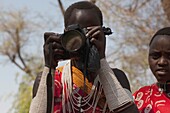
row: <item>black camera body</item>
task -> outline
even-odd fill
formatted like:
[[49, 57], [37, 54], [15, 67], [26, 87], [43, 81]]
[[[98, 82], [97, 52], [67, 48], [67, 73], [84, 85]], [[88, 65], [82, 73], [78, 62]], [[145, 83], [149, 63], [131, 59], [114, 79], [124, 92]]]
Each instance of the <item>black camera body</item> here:
[[[70, 59], [76, 57], [75, 54], [76, 53], [80, 53], [80, 54], [84, 52], [84, 48], [87, 43], [88, 43], [87, 40], [88, 38], [86, 37], [86, 33], [89, 31], [85, 28], [81, 28], [78, 24], [75, 24], [71, 25], [67, 27], [67, 31], [66, 31], [60, 36], [61, 40], [62, 47], [63, 47], [65, 51], [65, 55], [63, 59], [63, 60], [68, 59]], [[113, 33], [112, 32], [110, 28], [107, 28], [103, 27], [103, 31], [105, 35], [109, 35]]]
[[86, 28], [83, 29], [78, 26], [80, 25], [74, 24], [72, 25], [71, 25], [67, 27], [67, 31], [64, 32], [61, 36], [61, 43], [64, 49], [69, 52], [75, 52], [82, 48], [85, 44], [87, 37], [86, 39], [86, 35], [87, 31]]

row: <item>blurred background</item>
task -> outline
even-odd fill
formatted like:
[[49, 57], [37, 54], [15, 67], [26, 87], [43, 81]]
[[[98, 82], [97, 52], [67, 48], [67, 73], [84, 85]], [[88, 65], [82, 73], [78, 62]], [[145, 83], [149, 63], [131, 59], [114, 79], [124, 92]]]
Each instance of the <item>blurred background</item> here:
[[[63, 14], [66, 8], [73, 3], [82, 0], [35, 0], [31, 0], [27, 1], [23, 0], [0, 0], [0, 72], [0, 113], [28, 113], [29, 108], [32, 94], [31, 95], [32, 87], [33, 83], [36, 76], [43, 68], [44, 63], [43, 56], [43, 42], [44, 44], [43, 36], [44, 32], [50, 31], [59, 33], [63, 33], [64, 28], [63, 21]], [[149, 69], [147, 60], [148, 46], [150, 40], [154, 33], [159, 29], [166, 26], [170, 25], [170, 0], [88, 0], [94, 3], [102, 10], [103, 14], [104, 22], [104, 26], [112, 28], [113, 34], [107, 37], [107, 50], [106, 48], [107, 60], [112, 68], [117, 68], [122, 69], [127, 75], [131, 85], [132, 93], [136, 90], [145, 85], [151, 84], [155, 82], [155, 79]], [[62, 65], [62, 61], [60, 64]]]

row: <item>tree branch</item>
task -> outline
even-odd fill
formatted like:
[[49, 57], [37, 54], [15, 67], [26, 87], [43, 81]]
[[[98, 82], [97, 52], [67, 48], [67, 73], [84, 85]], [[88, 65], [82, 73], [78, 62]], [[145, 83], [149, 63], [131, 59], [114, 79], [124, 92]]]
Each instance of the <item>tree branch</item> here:
[[64, 17], [65, 10], [61, 1], [62, 0], [58, 0], [59, 5], [62, 13]]
[[6, 53], [6, 54], [12, 63], [14, 63], [17, 67], [23, 71], [24, 71], [24, 68], [17, 63], [15, 59], [15, 56], [10, 56], [9, 53]]
[[20, 49], [21, 49], [20, 43], [20, 39], [19, 32], [18, 28], [16, 28], [16, 33], [15, 31], [16, 35], [16, 45], [18, 56], [25, 68], [27, 67], [21, 55]]

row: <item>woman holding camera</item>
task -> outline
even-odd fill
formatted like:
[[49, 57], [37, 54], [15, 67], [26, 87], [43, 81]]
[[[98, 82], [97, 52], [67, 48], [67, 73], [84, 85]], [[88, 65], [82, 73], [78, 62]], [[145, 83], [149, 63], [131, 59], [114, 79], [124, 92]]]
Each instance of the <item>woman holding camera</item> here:
[[[125, 74], [121, 70], [117, 69], [111, 69], [105, 59], [105, 50], [106, 38], [105, 36], [106, 32], [104, 31], [102, 14], [100, 10], [97, 6], [90, 2], [83, 1], [72, 4], [66, 11], [64, 17], [65, 30], [63, 34], [49, 33], [45, 33], [44, 37], [45, 39], [44, 49], [45, 65], [42, 75], [36, 78], [40, 78], [35, 81], [33, 92], [33, 98], [30, 109], [30, 113], [34, 113], [38, 112], [45, 113], [81, 113], [79, 112], [86, 113], [108, 113], [112, 112], [127, 113], [137, 113], [138, 111], [133, 101], [130, 89], [129, 83]], [[62, 67], [58, 67], [55, 69], [58, 64], [59, 60], [71, 59]], [[56, 70], [54, 76], [50, 76], [52, 69]], [[76, 41], [72, 40], [75, 36]], [[83, 37], [84, 42], [80, 39]]]

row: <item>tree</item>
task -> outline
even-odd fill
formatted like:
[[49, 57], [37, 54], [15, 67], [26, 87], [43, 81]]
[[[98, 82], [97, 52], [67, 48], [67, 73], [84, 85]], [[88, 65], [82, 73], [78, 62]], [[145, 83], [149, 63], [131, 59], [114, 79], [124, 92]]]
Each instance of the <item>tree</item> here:
[[0, 55], [7, 59], [3, 62], [7, 63], [6, 62], [14, 64], [18, 69], [24, 72], [24, 75], [18, 75], [23, 77], [19, 86], [18, 92], [16, 95], [15, 100], [12, 107], [16, 113], [27, 113], [28, 111], [32, 96], [32, 88], [35, 78], [42, 70], [44, 64], [43, 57], [42, 47], [43, 45], [43, 33], [52, 30], [50, 29], [54, 30], [59, 26], [60, 28], [60, 24], [58, 21], [59, 19], [55, 17], [51, 17], [51, 16], [47, 14], [45, 15], [38, 13], [31, 14], [28, 10], [29, 9], [9, 10], [5, 10], [2, 8], [0, 12], [0, 38]]
[[162, 6], [164, 11], [167, 16], [167, 17], [170, 22], [170, 1], [168, 0], [161, 0]]
[[15, 99], [11, 108], [12, 111], [13, 109], [15, 113], [28, 113], [29, 111], [29, 109], [32, 98], [31, 91], [32, 93], [32, 84], [30, 84], [30, 82], [26, 79], [28, 79], [28, 75], [24, 75], [22, 80], [19, 86], [18, 92], [15, 97]]
[[[26, 48], [31, 49], [31, 47], [27, 46], [28, 42], [32, 39], [32, 35], [35, 34], [36, 30], [37, 32], [40, 25], [32, 21], [28, 20], [27, 19], [27, 15], [26, 17], [27, 11], [26, 13], [23, 9], [22, 11], [16, 11], [12, 12], [12, 11], [7, 12], [7, 11], [2, 12], [2, 14], [0, 18], [0, 22], [1, 26], [0, 27], [0, 31], [2, 36], [0, 46], [0, 53], [1, 55], [6, 57], [21, 70], [25, 72], [30, 78], [30, 81], [35, 79], [35, 75], [39, 72], [42, 67], [42, 63], [37, 63], [38, 60], [37, 59], [41, 58], [39, 54], [39, 56], [32, 54], [29, 53], [32, 51], [25, 51]], [[37, 64], [33, 66], [32, 66], [33, 64]]]
[[15, 11], [7, 10], [1, 10], [0, 13], [0, 36], [1, 34], [0, 43], [0, 55], [7, 59], [5, 61], [9, 61], [13, 64], [18, 67], [18, 69], [24, 72], [25, 73], [22, 77], [21, 83], [20, 83], [18, 91], [15, 98], [16, 98], [14, 103], [12, 107], [15, 111], [17, 113], [25, 113], [29, 110], [30, 100], [31, 102], [32, 92], [31, 94], [33, 82], [35, 79], [36, 75], [41, 72], [42, 69], [44, 64], [42, 51], [38, 48], [42, 47], [43, 43], [40, 42], [43, 40], [42, 32], [41, 34], [39, 33], [43, 31], [41, 30], [47, 27], [47, 31], [52, 27], [56, 26], [56, 23], [51, 20], [50, 22], [53, 23], [53, 26], [45, 27], [48, 25], [50, 25], [48, 21], [50, 17], [46, 18], [40, 14], [36, 14], [32, 15], [25, 9], [22, 9], [18, 10], [13, 10]]
[[150, 0], [130, 0], [126, 1], [122, 0], [106, 0], [108, 1], [102, 0], [98, 0], [97, 3], [104, 13], [105, 21], [110, 27], [114, 29], [114, 34], [115, 32], [116, 36], [111, 38], [113, 44], [116, 45], [115, 48], [110, 50], [108, 55], [109, 63], [115, 66], [116, 64], [122, 68], [125, 71], [129, 78], [132, 86], [132, 91], [138, 90], [137, 89], [142, 86], [149, 84], [154, 81], [154, 79], [149, 70], [148, 65], [147, 59], [148, 47], [149, 42], [153, 34], [159, 29], [166, 26], [169, 26], [169, 23], [164, 12], [160, 1]]

